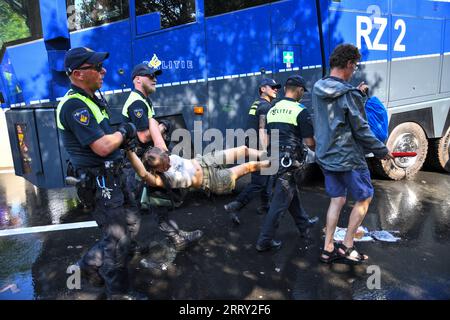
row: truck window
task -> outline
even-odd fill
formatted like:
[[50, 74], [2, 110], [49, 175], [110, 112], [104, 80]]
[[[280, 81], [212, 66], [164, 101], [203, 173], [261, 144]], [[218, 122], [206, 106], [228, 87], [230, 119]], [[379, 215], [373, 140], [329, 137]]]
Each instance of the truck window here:
[[197, 21], [196, 20], [196, 13], [195, 0], [177, 0], [173, 1], [161, 0], [144, 0], [140, 1], [136, 1], [136, 16], [141, 16], [150, 14], [159, 15], [160, 24], [158, 28], [164, 29]]
[[129, 9], [128, 0], [66, 0], [68, 23], [70, 31], [79, 30], [112, 22], [129, 18]]
[[0, 0], [0, 48], [6, 43], [18, 43], [40, 38], [42, 37], [42, 31], [39, 5], [39, 1], [33, 0]]
[[205, 13], [206, 17], [213, 16], [234, 11], [241, 10], [247, 8], [256, 6], [270, 3], [279, 1], [281, 0], [231, 0], [225, 1], [209, 0], [205, 0]]

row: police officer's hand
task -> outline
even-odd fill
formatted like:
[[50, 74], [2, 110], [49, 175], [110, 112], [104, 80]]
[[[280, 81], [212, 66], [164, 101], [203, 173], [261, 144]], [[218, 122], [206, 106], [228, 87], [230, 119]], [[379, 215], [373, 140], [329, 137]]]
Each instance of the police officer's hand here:
[[132, 139], [124, 140], [124, 141], [121, 146], [121, 149], [123, 149], [126, 151], [133, 151], [133, 152], [137, 149], [138, 145], [138, 142], [136, 138], [130, 138]]
[[126, 123], [122, 123], [117, 130], [119, 132], [122, 134], [124, 142], [135, 137], [137, 133], [136, 128], [134, 124], [130, 122], [124, 122]]

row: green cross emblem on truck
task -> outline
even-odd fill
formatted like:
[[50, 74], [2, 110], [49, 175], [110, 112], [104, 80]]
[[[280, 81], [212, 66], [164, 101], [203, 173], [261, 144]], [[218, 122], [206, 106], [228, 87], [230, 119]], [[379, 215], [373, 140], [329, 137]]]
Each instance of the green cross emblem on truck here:
[[294, 52], [292, 51], [283, 51], [283, 63], [288, 64], [293, 64], [294, 62]]

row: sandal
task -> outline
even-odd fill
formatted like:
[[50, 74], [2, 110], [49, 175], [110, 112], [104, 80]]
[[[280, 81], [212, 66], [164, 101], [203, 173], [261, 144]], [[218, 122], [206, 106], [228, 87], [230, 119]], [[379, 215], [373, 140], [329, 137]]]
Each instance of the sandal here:
[[[323, 263], [330, 264], [336, 261], [337, 260], [341, 259], [341, 257], [338, 252], [338, 251], [335, 246], [334, 250], [331, 252], [325, 250], [325, 249], [321, 251], [321, 254], [319, 258], [319, 261]], [[324, 258], [325, 255], [328, 258]]]
[[[342, 258], [342, 262], [347, 264], [354, 265], [360, 264], [368, 260], [368, 256], [364, 255], [362, 252], [358, 252], [355, 246], [349, 248], [347, 247], [342, 243], [338, 245], [338, 255]], [[345, 252], [344, 253], [343, 255], [339, 249], [340, 249]]]

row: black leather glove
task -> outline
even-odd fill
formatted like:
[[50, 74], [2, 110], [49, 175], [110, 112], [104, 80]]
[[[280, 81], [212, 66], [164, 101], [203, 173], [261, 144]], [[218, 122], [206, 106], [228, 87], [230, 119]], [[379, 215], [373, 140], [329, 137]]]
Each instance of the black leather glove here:
[[138, 146], [138, 142], [136, 138], [130, 138], [132, 139], [124, 140], [124, 141], [121, 146], [121, 149], [123, 149], [126, 151], [134, 151], [136, 150]]
[[166, 119], [162, 119], [158, 120], [159, 125], [160, 124], [163, 124], [166, 128], [166, 129], [164, 133], [165, 134], [171, 135], [170, 134], [173, 129], [173, 126], [170, 120]]
[[122, 123], [118, 128], [117, 131], [121, 133], [123, 137], [124, 142], [127, 140], [134, 138], [136, 136], [137, 132], [136, 128], [134, 124], [130, 122], [124, 122], [126, 123]]

